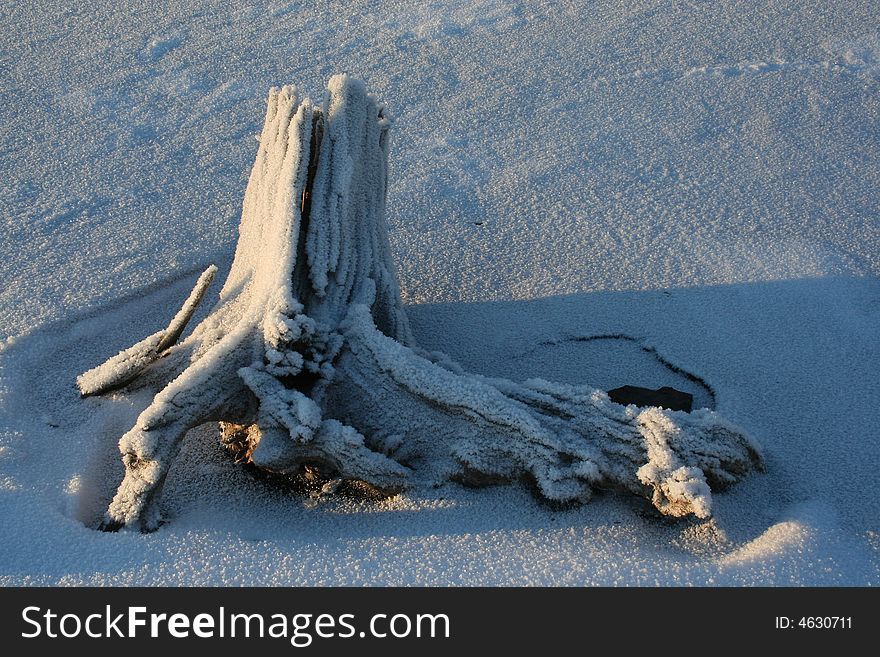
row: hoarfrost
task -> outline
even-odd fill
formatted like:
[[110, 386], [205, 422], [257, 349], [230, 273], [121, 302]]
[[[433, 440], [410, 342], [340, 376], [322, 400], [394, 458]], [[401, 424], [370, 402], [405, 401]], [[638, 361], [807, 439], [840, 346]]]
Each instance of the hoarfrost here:
[[271, 90], [259, 149], [246, 191], [235, 258], [216, 307], [188, 338], [174, 345], [216, 270], [208, 269], [168, 328], [142, 341], [77, 379], [84, 396], [124, 385], [155, 390], [153, 401], [119, 443], [127, 473], [108, 509], [104, 527], [137, 526], [150, 530], [160, 522], [155, 499], [186, 430], [204, 422], [219, 421], [229, 430], [245, 430], [255, 465], [288, 472], [316, 461], [343, 478], [361, 479], [381, 488], [459, 480], [530, 478], [544, 497], [559, 502], [588, 499], [595, 487], [624, 489], [649, 498], [663, 514], [707, 516], [711, 513], [711, 489], [734, 481], [762, 464], [756, 445], [709, 410], [688, 414], [616, 405], [600, 390], [533, 380], [521, 384], [467, 373], [443, 354], [422, 352], [414, 343], [395, 278], [385, 223], [389, 121], [382, 106], [358, 80], [342, 75], [331, 78], [321, 108], [299, 98], [292, 87]]

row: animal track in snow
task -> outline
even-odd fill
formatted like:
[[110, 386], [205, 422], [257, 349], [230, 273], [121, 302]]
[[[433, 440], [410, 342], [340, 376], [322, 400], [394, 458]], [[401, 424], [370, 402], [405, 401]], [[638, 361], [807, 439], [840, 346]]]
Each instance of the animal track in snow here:
[[170, 52], [182, 45], [184, 39], [179, 35], [161, 36], [157, 35], [147, 43], [139, 56], [140, 60], [145, 63], [153, 63], [157, 62]]
[[758, 75], [774, 73], [821, 71], [841, 72], [856, 75], [860, 74], [875, 75], [880, 74], [880, 66], [876, 50], [872, 49], [857, 52], [850, 48], [837, 58], [825, 60], [795, 60], [789, 61], [779, 60], [771, 61], [757, 60], [732, 63], [709, 64], [697, 66], [682, 70], [661, 67], [648, 69], [638, 69], [634, 71], [617, 75], [597, 76], [591, 79], [594, 88], [618, 83], [629, 80], [652, 79], [664, 82], [674, 82], [687, 79], [708, 78], [734, 78], [746, 75]]

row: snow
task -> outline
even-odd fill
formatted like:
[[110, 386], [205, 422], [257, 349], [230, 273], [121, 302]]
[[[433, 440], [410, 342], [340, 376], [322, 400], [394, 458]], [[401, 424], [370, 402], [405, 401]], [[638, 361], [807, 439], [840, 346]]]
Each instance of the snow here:
[[[878, 13], [871, 3], [620, 2], [555, 3], [486, 1], [355, 3], [271, 3], [158, 6], [97, 0], [82, 10], [59, 2], [4, 7], [0, 99], [0, 249], [0, 369], [0, 581], [9, 584], [876, 584], [880, 580], [876, 405], [880, 395], [880, 261], [878, 257]], [[471, 372], [521, 381], [537, 378], [608, 389], [626, 383], [692, 390], [763, 444], [768, 469], [713, 497], [712, 519], [667, 521], [627, 495], [605, 494], [576, 509], [549, 509], [515, 486], [470, 491], [454, 484], [371, 504], [323, 494], [316, 506], [256, 482], [220, 454], [214, 426], [190, 432], [166, 483], [164, 498], [174, 519], [154, 535], [97, 533], [84, 527], [102, 514], [120, 465], [116, 443], [148, 400], [79, 400], [75, 377], [147, 335], [162, 331], [209, 262], [228, 270], [267, 88], [289, 83], [316, 95], [337, 70], [364, 78], [393, 117], [388, 197], [391, 249], [416, 342], [447, 353]]]

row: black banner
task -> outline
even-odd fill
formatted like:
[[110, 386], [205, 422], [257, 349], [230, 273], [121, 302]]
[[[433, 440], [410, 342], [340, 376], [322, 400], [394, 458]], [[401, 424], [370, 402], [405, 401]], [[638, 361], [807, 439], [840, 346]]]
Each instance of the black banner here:
[[127, 654], [223, 644], [275, 654], [306, 652], [337, 654], [363, 649], [380, 650], [384, 654], [449, 654], [450, 650], [490, 649], [518, 653], [563, 649], [584, 654], [607, 648], [692, 652], [729, 648], [804, 646], [846, 648], [877, 638], [880, 600], [875, 589], [592, 589], [342, 588], [306, 589], [116, 588], [110, 589], [0, 588], [2, 645], [15, 647], [14, 655], [31, 647], [65, 647], [74, 642], [94, 655], [125, 650]]

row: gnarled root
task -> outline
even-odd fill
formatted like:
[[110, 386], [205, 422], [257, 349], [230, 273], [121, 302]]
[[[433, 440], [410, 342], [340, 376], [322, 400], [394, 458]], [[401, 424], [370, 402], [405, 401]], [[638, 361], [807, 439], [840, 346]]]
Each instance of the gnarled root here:
[[156, 528], [159, 518], [155, 501], [185, 432], [207, 421], [222, 421], [227, 437], [235, 435], [244, 459], [270, 472], [289, 473], [317, 463], [345, 478], [364, 481], [381, 490], [398, 490], [407, 484], [481, 478], [495, 480], [529, 476], [544, 497], [556, 501], [586, 500], [595, 488], [623, 489], [648, 497], [663, 514], [708, 516], [711, 510], [711, 489], [727, 485], [762, 465], [757, 447], [742, 433], [706, 409], [691, 414], [620, 406], [596, 389], [532, 380], [521, 384], [469, 374], [442, 355], [422, 352], [413, 342], [394, 275], [384, 218], [389, 124], [382, 107], [360, 82], [338, 75], [331, 80], [321, 108], [299, 101], [293, 88], [271, 90], [259, 152], [246, 191], [236, 256], [217, 305], [186, 340], [175, 344], [214, 274], [209, 268], [168, 328], [142, 341], [79, 378], [83, 396], [126, 386], [156, 391], [154, 400], [119, 443], [127, 473], [107, 511], [104, 528]]

